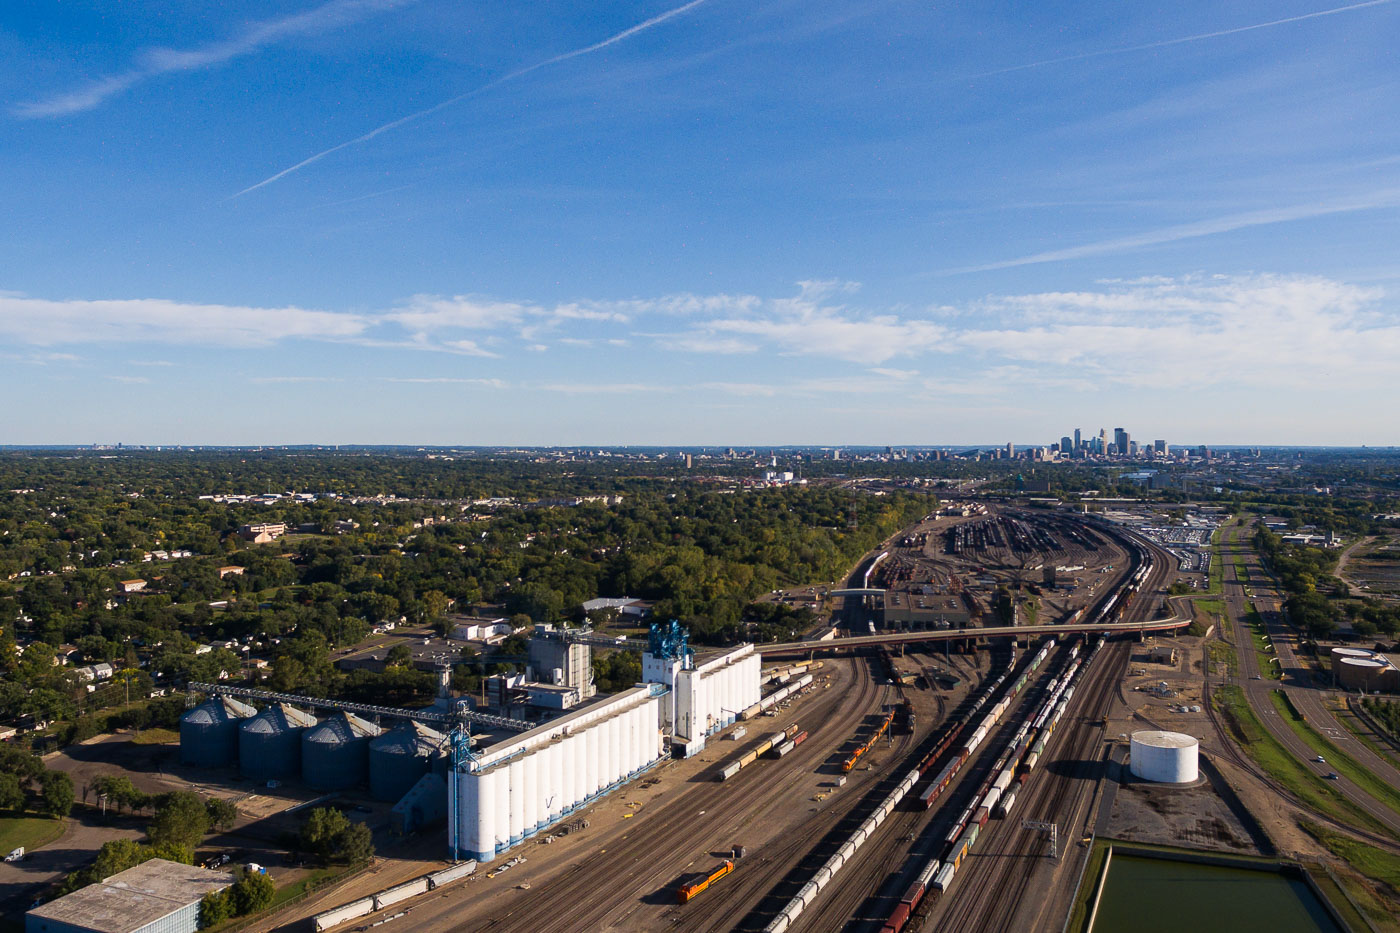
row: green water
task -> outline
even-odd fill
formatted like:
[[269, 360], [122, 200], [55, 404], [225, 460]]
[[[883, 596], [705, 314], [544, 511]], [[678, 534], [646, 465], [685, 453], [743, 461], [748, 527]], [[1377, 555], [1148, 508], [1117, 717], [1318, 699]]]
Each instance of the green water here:
[[1342, 933], [1323, 905], [1303, 881], [1272, 872], [1232, 868], [1114, 854], [1092, 933], [1251, 933]]

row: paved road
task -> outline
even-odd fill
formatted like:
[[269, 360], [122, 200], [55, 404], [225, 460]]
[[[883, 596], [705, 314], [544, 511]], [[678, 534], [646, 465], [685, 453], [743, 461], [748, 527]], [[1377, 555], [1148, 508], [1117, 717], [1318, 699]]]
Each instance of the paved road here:
[[103, 843], [119, 838], [138, 839], [144, 836], [143, 830], [134, 826], [114, 826], [103, 822], [88, 811], [78, 807], [69, 820], [61, 837], [40, 849], [32, 852], [18, 863], [0, 863], [0, 913], [11, 919], [27, 910], [36, 898], [52, 884], [70, 872], [83, 867], [89, 862]]
[[[1270, 691], [1281, 686], [1307, 721], [1371, 772], [1394, 786], [1400, 787], [1400, 772], [1365, 746], [1340, 724], [1325, 705], [1325, 684], [1315, 683], [1313, 674], [1297, 659], [1295, 637], [1282, 620], [1282, 603], [1278, 589], [1264, 571], [1245, 531], [1233, 527], [1226, 534], [1217, 557], [1223, 561], [1225, 601], [1235, 636], [1239, 670], [1235, 679], [1265, 727], [1285, 748], [1322, 776], [1334, 770], [1330, 765], [1311, 762], [1316, 753], [1302, 741], [1277, 712], [1270, 699]], [[1245, 620], [1252, 601], [1259, 610], [1276, 650], [1283, 673], [1283, 681], [1269, 679], [1259, 669], [1250, 628]], [[1341, 794], [1394, 833], [1400, 833], [1400, 815], [1345, 778], [1331, 782]], [[1242, 556], [1252, 597], [1245, 596], [1246, 583], [1238, 578], [1234, 555]]]

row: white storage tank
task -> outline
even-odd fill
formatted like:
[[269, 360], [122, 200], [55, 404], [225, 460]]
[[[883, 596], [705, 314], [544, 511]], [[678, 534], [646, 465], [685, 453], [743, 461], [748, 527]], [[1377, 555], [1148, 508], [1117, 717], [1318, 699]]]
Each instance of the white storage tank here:
[[1199, 742], [1195, 737], [1179, 733], [1163, 731], [1139, 731], [1131, 735], [1130, 770], [1134, 776], [1151, 782], [1180, 784], [1194, 782], [1199, 776], [1198, 764]]

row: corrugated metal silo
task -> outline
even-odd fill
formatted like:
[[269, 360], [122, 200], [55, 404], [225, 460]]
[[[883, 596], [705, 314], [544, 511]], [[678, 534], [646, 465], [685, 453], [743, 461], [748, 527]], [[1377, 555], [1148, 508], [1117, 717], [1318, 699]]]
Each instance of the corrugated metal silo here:
[[299, 777], [301, 768], [301, 736], [305, 729], [315, 726], [317, 721], [315, 716], [281, 703], [266, 707], [256, 716], [243, 722], [239, 732], [239, 757], [241, 773], [253, 780], [286, 779]]
[[302, 779], [312, 788], [323, 790], [337, 790], [352, 787], [364, 783], [367, 777], [370, 741], [383, 732], [378, 726], [345, 712], [337, 712], [302, 734]]
[[238, 761], [239, 722], [257, 714], [255, 709], [234, 699], [225, 697], [211, 697], [207, 701], [184, 714], [180, 722], [180, 755], [183, 763], [199, 767], [230, 767]]
[[369, 774], [372, 797], [382, 801], [396, 801], [403, 797], [428, 771], [444, 744], [444, 736], [419, 722], [407, 721], [369, 743]]

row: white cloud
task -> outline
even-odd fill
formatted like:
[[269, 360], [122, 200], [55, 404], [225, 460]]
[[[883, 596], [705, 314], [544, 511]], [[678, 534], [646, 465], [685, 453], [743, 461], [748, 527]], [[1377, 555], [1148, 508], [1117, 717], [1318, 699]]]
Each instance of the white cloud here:
[[0, 297], [0, 337], [40, 347], [105, 342], [132, 342], [261, 347], [289, 339], [345, 340], [365, 334], [371, 320], [363, 315], [302, 309], [297, 307], [267, 308], [185, 303], [160, 299], [74, 300], [52, 300], [8, 296]]
[[450, 329], [490, 329], [517, 324], [530, 315], [539, 314], [543, 311], [536, 306], [511, 302], [497, 301], [477, 296], [455, 296], [450, 298], [430, 295], [415, 295], [409, 301], [407, 307], [386, 314], [387, 319], [413, 331], [426, 332]]
[[702, 332], [670, 334], [640, 334], [636, 336], [650, 337], [660, 349], [679, 352], [717, 354], [724, 355], [739, 355], [757, 352], [760, 348], [755, 341], [746, 341], [731, 337], [724, 337]]
[[671, 387], [661, 385], [637, 383], [572, 383], [570, 384], [546, 384], [537, 386], [539, 390], [570, 395], [619, 394], [652, 393], [673, 391]]
[[104, 77], [72, 91], [16, 106], [12, 112], [25, 118], [57, 117], [93, 109], [108, 99], [146, 80], [168, 74], [202, 71], [259, 51], [266, 47], [298, 36], [320, 33], [404, 4], [407, 0], [332, 0], [308, 11], [279, 18], [254, 22], [231, 38], [190, 49], [150, 48], [141, 53], [135, 65], [123, 73]]
[[255, 384], [280, 384], [287, 383], [291, 384], [306, 383], [335, 383], [344, 382], [342, 378], [304, 375], [275, 375], [273, 376], [265, 376], [251, 377], [249, 381]]
[[500, 389], [508, 386], [503, 380], [492, 378], [438, 377], [381, 377], [381, 381], [402, 384], [460, 385]]
[[1086, 244], [1041, 252], [1011, 259], [945, 271], [941, 274], [994, 271], [1036, 264], [1050, 263], [1123, 252], [1256, 227], [1340, 214], [1400, 206], [1400, 188], [1388, 188], [1328, 201], [1243, 212]]
[[[1400, 353], [1400, 318], [1382, 291], [1322, 277], [1247, 274], [1102, 281], [1083, 289], [990, 296], [955, 306], [935, 302], [923, 309], [877, 309], [855, 306], [849, 283], [806, 283], [792, 296], [739, 302], [697, 298], [681, 332], [634, 330], [626, 333], [648, 351], [639, 359], [663, 367], [660, 382], [677, 388], [688, 379], [730, 395], [876, 393], [995, 397], [1013, 389], [1048, 388], [1082, 392], [1118, 387], [1175, 389], [1219, 385], [1268, 388], [1314, 384], [1322, 391], [1345, 388], [1389, 389]], [[614, 314], [563, 317], [550, 305], [483, 298], [419, 296], [386, 311], [351, 312], [178, 303], [159, 299], [55, 301], [0, 294], [0, 345], [9, 345], [12, 359], [78, 362], [66, 349], [83, 344], [118, 343], [257, 349], [300, 340], [390, 351], [407, 350], [494, 359], [555, 350], [565, 364], [595, 349], [629, 345]], [[774, 377], [706, 360], [701, 379], [667, 367], [683, 353], [720, 357], [803, 357], [824, 362], [823, 376]], [[560, 382], [532, 387], [570, 395], [658, 391], [656, 384]], [[496, 379], [465, 377], [418, 377], [420, 381], [503, 388]], [[648, 315], [673, 322], [664, 299], [649, 313], [636, 298], [626, 319]], [[612, 309], [610, 302], [575, 301], [568, 309]], [[549, 345], [520, 334], [536, 327], [552, 334]], [[269, 376], [265, 381], [305, 378]]]
[[106, 378], [112, 381], [125, 384], [149, 384], [151, 380], [147, 377], [123, 375], [108, 375]]

